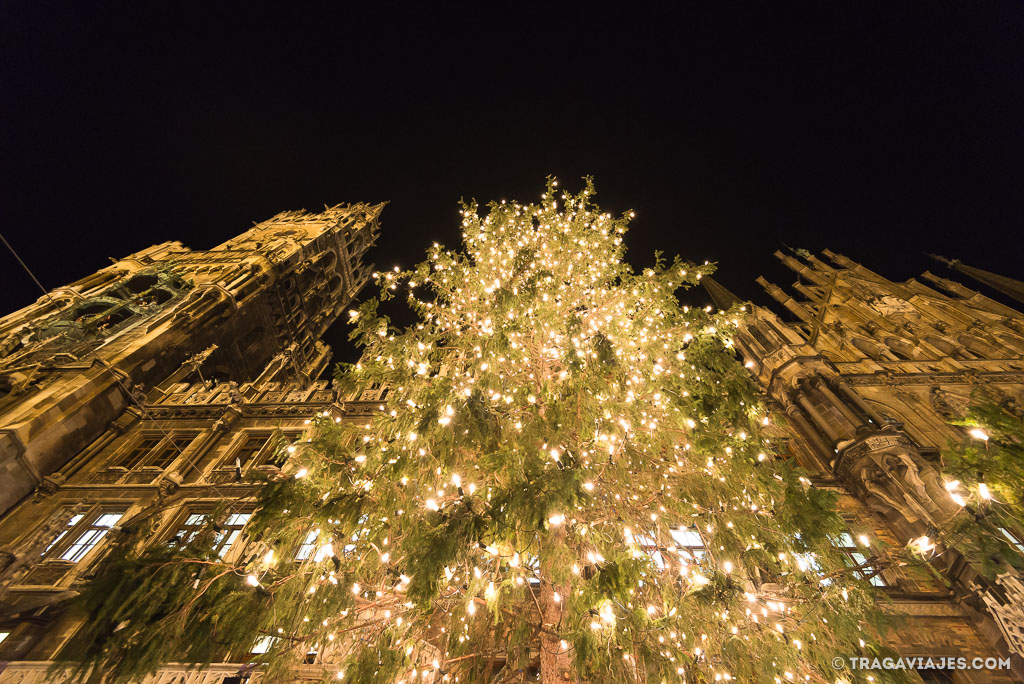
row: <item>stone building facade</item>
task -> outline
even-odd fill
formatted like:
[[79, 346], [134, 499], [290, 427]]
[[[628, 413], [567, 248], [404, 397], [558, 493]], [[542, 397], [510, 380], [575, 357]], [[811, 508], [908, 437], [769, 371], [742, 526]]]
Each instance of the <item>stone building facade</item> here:
[[[331, 351], [320, 339], [368, 279], [372, 266], [362, 259], [379, 234], [380, 204], [326, 207], [322, 213], [282, 212], [209, 251], [195, 251], [173, 241], [140, 251], [88, 277], [48, 293], [36, 303], [0, 320], [0, 541], [0, 662], [24, 658], [46, 661], [76, 629], [63, 616], [64, 603], [113, 538], [160, 515], [160, 525], [189, 524], [227, 501], [233, 502], [223, 552], [232, 552], [252, 497], [252, 486], [239, 484], [248, 471], [273, 468], [277, 442], [298, 436], [311, 412], [338, 403], [319, 376], [327, 369]], [[1, 666], [0, 681], [50, 681], [39, 665]]]
[[[376, 410], [386, 390], [372, 389], [344, 396], [320, 377], [329, 356], [319, 337], [367, 279], [361, 258], [376, 236], [380, 206], [352, 205], [315, 214], [285, 213], [208, 252], [193, 252], [171, 242], [133, 255], [0, 321], [0, 462], [5, 470], [0, 528], [0, 657], [0, 682], [50, 682], [45, 663], [72, 639], [77, 626], [63, 605], [117, 537], [145, 524], [156, 540], [187, 534], [217, 510], [220, 517], [219, 551], [226, 559], [246, 554], [244, 529], [258, 487], [248, 475], [276, 472], [314, 414], [354, 420]], [[786, 319], [764, 306], [752, 306], [735, 343], [779, 420], [773, 429], [780, 445], [809, 471], [816, 485], [838, 491], [850, 530], [843, 544], [854, 561], [870, 557], [873, 544], [904, 545], [957, 512], [937, 472], [939, 449], [963, 435], [948, 422], [962, 412], [978, 384], [997, 390], [1009, 400], [1024, 401], [1024, 315], [958, 283], [926, 273], [922, 281], [893, 282], [826, 250], [828, 263], [812, 255], [778, 255], [797, 275], [798, 300], [771, 283], [761, 284], [787, 312]], [[907, 656], [1011, 657], [1014, 671], [920, 673], [924, 682], [1024, 682], [1024, 588], [1010, 576], [995, 584], [984, 582], [968, 560], [945, 552], [932, 561], [945, 583], [924, 567], [885, 567], [870, 577], [905, 620], [896, 632], [898, 650]], [[146, 683], [258, 681], [259, 673], [245, 668], [249, 654], [224, 652], [224, 663], [200, 674], [172, 664]], [[725, 308], [737, 299], [713, 280], [704, 281], [714, 303]], [[310, 676], [323, 675], [311, 653]], [[1000, 292], [1013, 291], [1013, 281], [1002, 280]]]
[[[952, 440], [964, 440], [966, 430], [949, 423], [963, 414], [976, 388], [984, 386], [1018, 411], [1024, 404], [1024, 314], [954, 281], [926, 272], [921, 280], [893, 282], [844, 257], [825, 250], [827, 262], [809, 253], [775, 255], [798, 277], [792, 286], [799, 298], [760, 277], [758, 282], [795, 322], [790, 324], [766, 307], [754, 305], [735, 344], [766, 393], [768, 404], [784, 426], [777, 431], [787, 450], [811, 475], [817, 486], [836, 490], [851, 530], [846, 542], [857, 560], [872, 556], [871, 546], [901, 547], [941, 526], [959, 511], [940, 476], [939, 453]], [[980, 682], [1021, 681], [1024, 675], [1024, 601], [1019, 578], [1008, 575], [995, 584], [982, 579], [971, 561], [948, 549], [934, 555], [931, 563], [943, 580], [924, 567], [886, 567], [871, 580], [890, 596], [892, 610], [906, 616], [894, 645], [907, 656], [973, 656], [1010, 658], [1012, 672], [922, 672], [925, 681]], [[738, 300], [713, 280], [706, 285], [715, 303], [724, 308]], [[991, 284], [1009, 297], [1024, 284], [980, 271], [999, 280]], [[1007, 538], [1024, 550], [1022, 529], [1006, 530]]]

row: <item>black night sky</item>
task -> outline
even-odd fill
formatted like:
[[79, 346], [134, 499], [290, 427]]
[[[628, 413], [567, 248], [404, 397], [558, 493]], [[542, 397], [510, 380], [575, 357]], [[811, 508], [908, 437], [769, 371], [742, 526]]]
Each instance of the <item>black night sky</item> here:
[[[3, 2], [0, 16], [0, 229], [48, 288], [70, 282], [150, 243], [177, 239], [194, 248], [208, 248], [281, 210], [352, 201], [389, 201], [374, 261], [382, 268], [418, 262], [431, 241], [457, 243], [459, 198], [534, 200], [549, 173], [573, 189], [584, 174], [595, 176], [602, 208], [638, 213], [629, 240], [633, 265], [646, 265], [655, 249], [720, 262], [719, 280], [742, 296], [770, 301], [752, 281], [759, 273], [785, 287], [794, 279], [770, 254], [784, 244], [816, 251], [828, 246], [895, 280], [946, 269], [925, 257], [926, 250], [1022, 279], [1020, 240], [1024, 214], [1024, 7], [1020, 2], [723, 3], [647, 6], [634, 2], [585, 7], [479, 3], [476, 10], [439, 3], [375, 3], [367, 10], [335, 5], [259, 8], [250, 3], [46, 2]], [[2, 249], [0, 312], [33, 302], [41, 293]], [[330, 342], [344, 347], [342, 330]]]

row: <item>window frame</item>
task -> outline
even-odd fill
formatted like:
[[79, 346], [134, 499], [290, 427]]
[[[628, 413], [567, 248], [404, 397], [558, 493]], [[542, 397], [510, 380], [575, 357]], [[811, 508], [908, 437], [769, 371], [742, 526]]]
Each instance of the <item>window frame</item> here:
[[[291, 426], [287, 428], [278, 428], [274, 430], [256, 429], [240, 431], [228, 447], [227, 455], [220, 461], [219, 470], [233, 470], [237, 468], [244, 473], [256, 468], [281, 468], [288, 457], [288, 453], [283, 454], [279, 460], [273, 459], [276, 442], [275, 438], [280, 432], [285, 444], [290, 444], [300, 439], [306, 431], [298, 426]], [[244, 462], [238, 456], [254, 440], [260, 440], [260, 446], [250, 454]]]
[[[671, 564], [667, 553], [670, 549], [674, 549], [675, 556], [681, 564], [701, 566], [708, 554], [706, 541], [697, 524], [693, 524], [685, 527], [680, 526], [669, 529], [670, 544], [666, 546], [643, 531], [632, 534], [634, 541], [652, 561], [659, 572], [666, 570]], [[693, 541], [692, 537], [683, 537], [684, 533], [692, 533], [702, 542], [698, 545], [685, 543], [683, 541]]]
[[[158, 433], [140, 432], [138, 436], [118, 451], [109, 467], [132, 471], [139, 467], [146, 459], [161, 443], [163, 437]], [[146, 442], [150, 442], [147, 447]]]
[[[883, 571], [875, 568], [871, 564], [856, 570], [852, 568], [865, 564], [869, 559], [866, 553], [871, 549], [870, 544], [866, 547], [858, 543], [852, 531], [848, 528], [832, 540], [834, 548], [845, 556], [847, 562], [852, 563], [851, 569], [857, 578], [867, 582], [877, 589], [894, 588], [893, 584], [883, 576]], [[849, 540], [849, 544], [843, 543], [845, 538]]]
[[[263, 453], [268, 447], [269, 443], [273, 436], [273, 432], [258, 430], [243, 430], [229, 446], [228, 454], [221, 462], [220, 469], [233, 469], [238, 468], [243, 472], [254, 466]], [[244, 462], [238, 457], [248, 445], [255, 440], [262, 440], [257, 448], [251, 452]]]
[[293, 562], [300, 563], [304, 562], [314, 557], [317, 550], [320, 533], [320, 529], [314, 529], [309, 531], [297, 547], [292, 557]]
[[[167, 435], [160, 443], [149, 452], [139, 467], [144, 468], [156, 468], [162, 471], [170, 467], [175, 460], [184, 454], [200, 435], [200, 431], [194, 430], [176, 430]], [[155, 462], [169, 452], [172, 456], [161, 464]]]
[[[209, 507], [197, 506], [185, 510], [169, 527], [170, 533], [166, 538], [166, 544], [183, 546], [189, 543], [214, 520], [215, 511]], [[240, 510], [234, 510], [225, 514], [222, 522], [215, 523], [220, 529], [216, 531], [212, 551], [222, 560], [235, 548], [254, 512], [253, 507], [244, 507]], [[238, 518], [244, 516], [239, 525]]]
[[998, 528], [1002, 536], [1002, 541], [1008, 544], [1017, 550], [1019, 553], [1024, 554], [1024, 540], [1016, 531], [1004, 526], [999, 526]]
[[[143, 431], [129, 444], [119, 451], [109, 467], [130, 472], [137, 472], [149, 469], [165, 470], [195, 442], [202, 435], [202, 430], [174, 430], [167, 432]], [[170, 458], [164, 461], [165, 454], [171, 454]]]
[[[78, 565], [89, 558], [99, 548], [111, 529], [117, 526], [126, 516], [130, 507], [128, 503], [117, 504], [111, 503], [94, 506], [84, 513], [74, 513], [66, 526], [47, 546], [41, 554], [43, 562], [60, 563], [71, 565]], [[105, 524], [100, 523], [107, 517]]]

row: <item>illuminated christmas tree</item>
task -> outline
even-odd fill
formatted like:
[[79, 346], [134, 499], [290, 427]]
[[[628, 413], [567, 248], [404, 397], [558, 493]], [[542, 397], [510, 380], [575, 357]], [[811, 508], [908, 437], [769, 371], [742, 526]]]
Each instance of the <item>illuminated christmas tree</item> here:
[[626, 263], [623, 239], [631, 214], [616, 218], [596, 208], [590, 183], [580, 194], [562, 193], [551, 180], [539, 204], [492, 203], [483, 215], [475, 204], [462, 207], [463, 249], [432, 246], [425, 261], [409, 271], [378, 274], [383, 300], [404, 293], [419, 322], [399, 331], [379, 312], [377, 299], [350, 313], [363, 361], [338, 372], [346, 386], [390, 388], [376, 415], [353, 422], [315, 416], [309, 439], [292, 446], [284, 477], [265, 486], [246, 534], [251, 543], [244, 563], [231, 565], [209, 551], [216, 527], [187, 541], [116, 556], [82, 601], [90, 616], [79, 656], [86, 666], [127, 679], [171, 660], [207, 662], [229, 649], [249, 655], [253, 643], [270, 681], [292, 681], [288, 674], [313, 651], [326, 679], [360, 682], [526, 681], [537, 671], [542, 682], [853, 682], [861, 673], [836, 674], [833, 658], [876, 653], [878, 620], [870, 583], [832, 543], [846, 531], [831, 493], [814, 488], [788, 460], [777, 457], [762, 431], [769, 420], [750, 377], [731, 347], [743, 308], [718, 313], [682, 305], [676, 297], [713, 268], [674, 260], [637, 272]]

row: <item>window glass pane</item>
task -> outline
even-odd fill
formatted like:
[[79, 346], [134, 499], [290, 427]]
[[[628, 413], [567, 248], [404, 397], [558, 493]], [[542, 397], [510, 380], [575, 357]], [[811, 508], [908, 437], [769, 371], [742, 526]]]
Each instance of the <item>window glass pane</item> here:
[[248, 513], [236, 513], [229, 516], [226, 522], [226, 526], [244, 526], [252, 515]]
[[637, 534], [639, 535], [634, 535], [634, 539], [637, 544], [644, 548], [657, 547], [657, 542], [652, 538], [645, 535], [641, 535]]
[[251, 513], [237, 513], [229, 515], [224, 525], [224, 530], [217, 535], [215, 542], [214, 548], [218, 550], [218, 556], [223, 557], [239, 537], [241, 530], [251, 517]]
[[90, 529], [83, 533], [60, 557], [63, 560], [76, 562], [88, 553], [102, 538], [106, 534], [105, 530]]
[[92, 550], [106, 534], [109, 528], [121, 519], [124, 513], [110, 513], [101, 515], [59, 556], [64, 561], [77, 562]]
[[169, 442], [163, 446], [160, 450], [146, 465], [163, 469], [169, 466], [191, 443], [196, 438], [194, 434], [176, 436]]
[[116, 524], [121, 518], [123, 514], [121, 513], [102, 514], [94, 524], [97, 527], [110, 527]]
[[209, 514], [203, 513], [194, 513], [187, 516], [171, 540], [170, 544], [186, 544], [190, 543], [209, 520]]
[[120, 460], [117, 465], [130, 469], [138, 465], [145, 457], [160, 441], [160, 437], [144, 437], [126, 454]]
[[269, 636], [264, 636], [257, 641], [251, 650], [251, 654], [266, 654], [277, 640], [277, 638]]
[[669, 531], [672, 537], [680, 546], [698, 548], [703, 548], [704, 544], [702, 539], [696, 528], [691, 527], [689, 528], [679, 528]]
[[248, 436], [239, 448], [229, 457], [228, 462], [224, 465], [231, 466], [235, 465], [236, 459], [243, 469], [248, 466], [250, 462], [265, 445], [269, 441], [270, 436], [266, 434]]
[[223, 557], [230, 549], [240, 534], [240, 531], [234, 530], [229, 533], [225, 542], [220, 548], [218, 552], [218, 556]]
[[42, 555], [44, 555], [51, 550], [53, 546], [57, 544], [60, 540], [66, 536], [70, 529], [79, 523], [83, 519], [84, 515], [82, 514], [76, 514], [71, 517], [66, 528], [59, 533], [45, 548]]
[[318, 537], [318, 531], [314, 530], [309, 532], [298, 548], [295, 559], [300, 561], [308, 559], [312, 554], [315, 548], [315, 543]]
[[999, 527], [1000, 531], [1013, 546], [1017, 548], [1018, 551], [1024, 552], [1024, 543], [1006, 528], [1004, 527]]
[[868, 560], [868, 556], [857, 544], [849, 532], [844, 532], [836, 537], [836, 545], [846, 556], [850, 565], [857, 566], [856, 574], [862, 579], [866, 579], [874, 586], [883, 587], [888, 585], [881, 575], [876, 573], [873, 567], [865, 564]]

